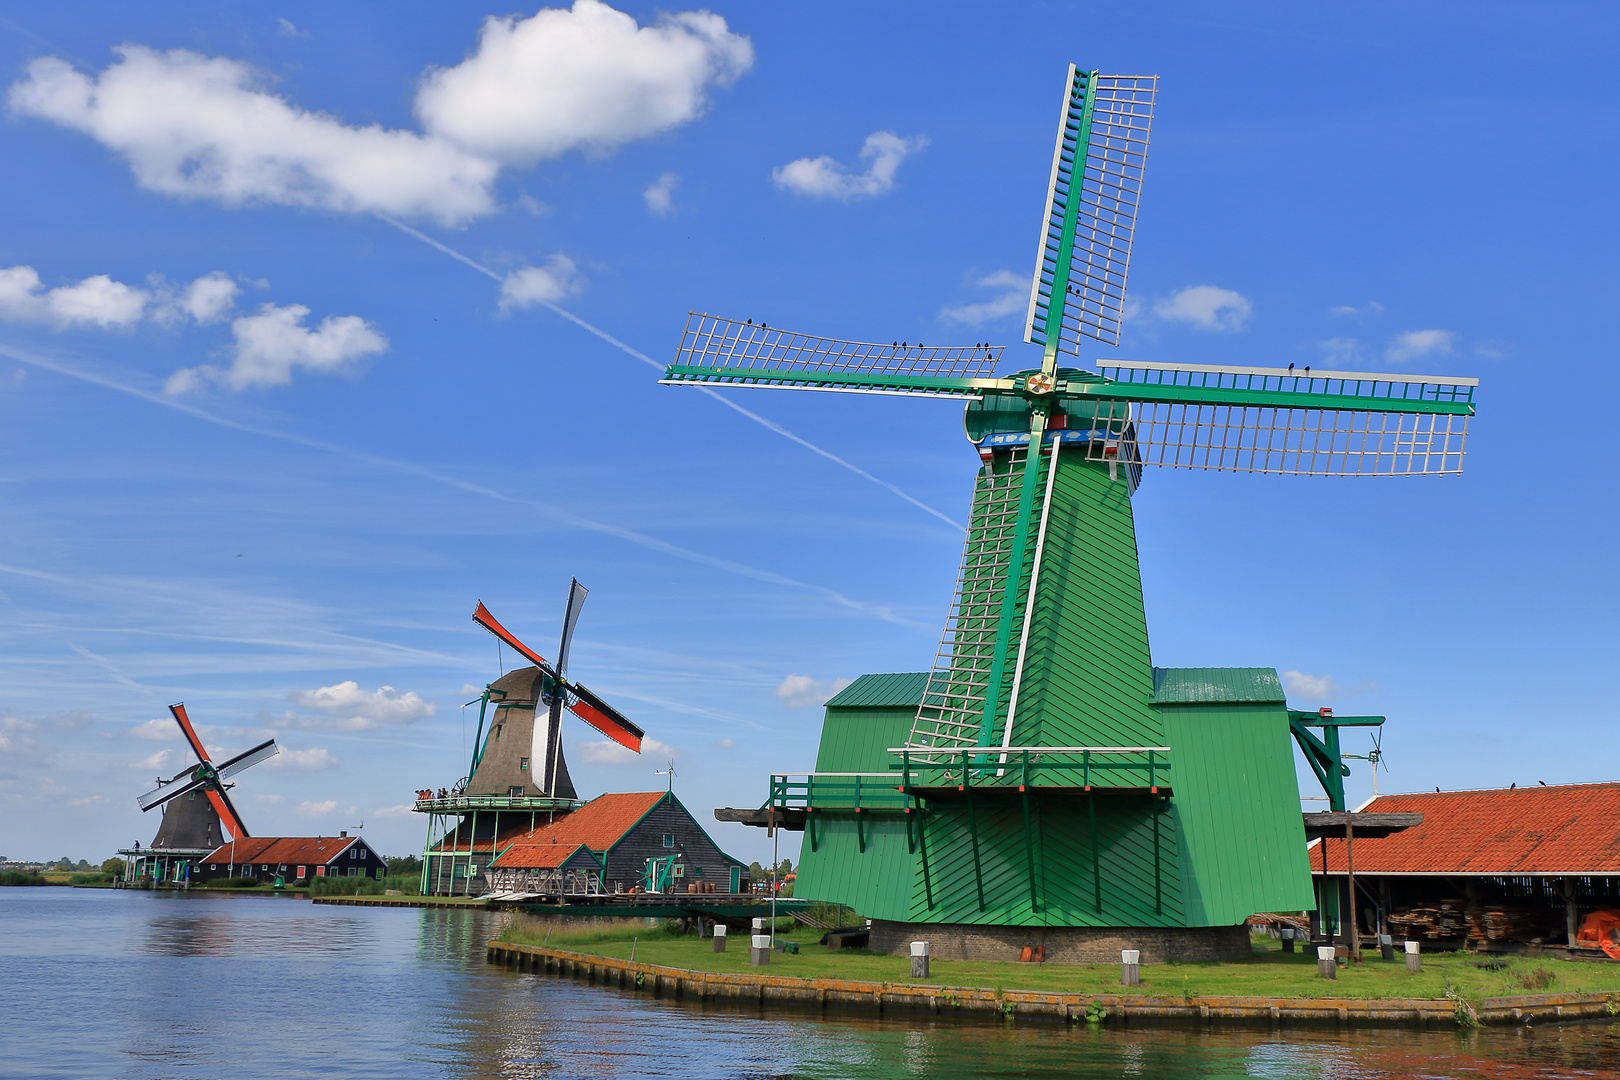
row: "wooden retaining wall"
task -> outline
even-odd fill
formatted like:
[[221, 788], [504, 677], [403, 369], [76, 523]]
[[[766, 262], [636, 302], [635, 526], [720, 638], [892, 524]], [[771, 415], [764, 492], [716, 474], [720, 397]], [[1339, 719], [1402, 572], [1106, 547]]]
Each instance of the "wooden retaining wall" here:
[[484, 901], [428, 896], [354, 896], [332, 895], [311, 897], [312, 903], [363, 906], [465, 908], [481, 909], [488, 906]]
[[[1309, 998], [1197, 995], [1178, 997], [989, 989], [752, 974], [725, 974], [667, 967], [558, 949], [490, 942], [486, 960], [524, 972], [581, 978], [588, 982], [681, 999], [886, 1012], [891, 1011], [1016, 1016], [1069, 1022], [1086, 1020], [1088, 1009], [1101, 1008], [1108, 1024], [1198, 1024], [1384, 1026], [1455, 1028], [1458, 1024], [1454, 1003], [1446, 999], [1402, 998]], [[1620, 993], [1523, 995], [1485, 999], [1477, 1015], [1484, 1024], [1511, 1024], [1608, 1017], [1620, 1015]]]

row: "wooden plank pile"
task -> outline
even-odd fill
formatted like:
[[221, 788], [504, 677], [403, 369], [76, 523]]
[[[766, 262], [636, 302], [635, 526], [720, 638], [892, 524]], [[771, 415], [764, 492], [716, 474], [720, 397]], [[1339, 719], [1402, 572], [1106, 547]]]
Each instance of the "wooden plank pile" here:
[[1392, 935], [1413, 939], [1464, 938], [1469, 930], [1465, 900], [1460, 899], [1441, 900], [1439, 907], [1417, 907], [1390, 914], [1386, 919]]
[[1497, 904], [1468, 906], [1463, 899], [1441, 900], [1439, 907], [1415, 907], [1389, 914], [1387, 922], [1392, 935], [1409, 939], [1425, 938], [1430, 939], [1462, 938], [1471, 943], [1490, 941], [1531, 941], [1555, 936], [1559, 926], [1557, 913], [1544, 908], [1521, 907]]
[[[1530, 941], [1551, 937], [1560, 930], [1557, 914], [1544, 908], [1494, 906], [1470, 911], [1470, 938], [1474, 940], [1507, 941]], [[1474, 914], [1479, 913], [1476, 931]]]

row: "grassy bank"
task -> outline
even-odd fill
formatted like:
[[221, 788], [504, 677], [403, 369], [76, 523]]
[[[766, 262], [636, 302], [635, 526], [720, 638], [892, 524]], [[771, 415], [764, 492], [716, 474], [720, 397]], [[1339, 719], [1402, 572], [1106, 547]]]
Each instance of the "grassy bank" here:
[[[1121, 987], [1116, 965], [1058, 965], [932, 960], [929, 980], [911, 980], [908, 956], [877, 956], [860, 950], [830, 952], [816, 943], [820, 933], [802, 930], [777, 937], [800, 942], [801, 953], [772, 955], [769, 975], [1021, 990], [1162, 995], [1255, 995], [1280, 997], [1443, 998], [1448, 986], [1476, 1004], [1484, 997], [1511, 994], [1574, 992], [1620, 992], [1620, 963], [1516, 958], [1482, 958], [1467, 954], [1425, 954], [1421, 974], [1407, 974], [1402, 955], [1387, 963], [1372, 952], [1362, 965], [1340, 968], [1338, 979], [1330, 982], [1317, 976], [1314, 950], [1286, 954], [1269, 938], [1256, 944], [1254, 954], [1245, 961], [1185, 963], [1143, 966], [1140, 988]], [[749, 967], [746, 937], [738, 936], [722, 954], [714, 954], [710, 940], [677, 936], [639, 919], [573, 927], [535, 919], [517, 919], [500, 938], [514, 944], [543, 945], [548, 928], [552, 947], [628, 959], [634, 937], [636, 961], [702, 971], [735, 974], [761, 970]]]

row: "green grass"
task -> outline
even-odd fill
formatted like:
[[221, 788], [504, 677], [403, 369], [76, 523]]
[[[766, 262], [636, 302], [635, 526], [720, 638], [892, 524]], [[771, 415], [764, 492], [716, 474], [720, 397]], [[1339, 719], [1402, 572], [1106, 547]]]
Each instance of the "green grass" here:
[[1479, 967], [1480, 958], [1466, 953], [1425, 954], [1422, 973], [1407, 974], [1401, 953], [1394, 962], [1384, 962], [1374, 950], [1361, 965], [1341, 968], [1334, 982], [1317, 976], [1314, 950], [1284, 954], [1276, 941], [1257, 941], [1253, 955], [1245, 961], [1143, 965], [1139, 989], [1120, 986], [1118, 966], [932, 960], [929, 980], [911, 980], [907, 956], [879, 956], [860, 950], [828, 951], [817, 943], [820, 933], [804, 929], [780, 935], [801, 944], [798, 955], [773, 953], [768, 971], [748, 966], [747, 937], [736, 934], [725, 953], [713, 954], [711, 940], [677, 936], [644, 920], [618, 920], [619, 925], [565, 926], [562, 920], [525, 919], [511, 924], [499, 940], [517, 944], [541, 945], [547, 925], [553, 925], [550, 946], [623, 959], [629, 957], [634, 936], [636, 961], [716, 973], [747, 973], [946, 986], [1084, 993], [1135, 993], [1154, 996], [1211, 995], [1380, 998], [1387, 997], [1443, 998], [1447, 985], [1477, 1005], [1481, 998], [1509, 994], [1575, 992], [1620, 992], [1620, 963], [1513, 958], [1496, 970]]

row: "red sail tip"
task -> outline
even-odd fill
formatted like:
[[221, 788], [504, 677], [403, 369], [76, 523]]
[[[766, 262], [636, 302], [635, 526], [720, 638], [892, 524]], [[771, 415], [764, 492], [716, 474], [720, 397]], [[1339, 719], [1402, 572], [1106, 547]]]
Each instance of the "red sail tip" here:
[[494, 618], [480, 600], [473, 616], [473, 620], [523, 656], [535, 664], [549, 671], [551, 666], [545, 659], [522, 643]]
[[613, 740], [633, 751], [640, 753], [643, 734], [639, 731], [630, 729], [616, 719], [587, 701], [580, 698], [567, 706], [577, 716]]
[[190, 721], [183, 703], [177, 703], [170, 706], [171, 713], [175, 718], [188, 742], [201, 762], [209, 763], [210, 759], [205, 748], [196, 733]]

